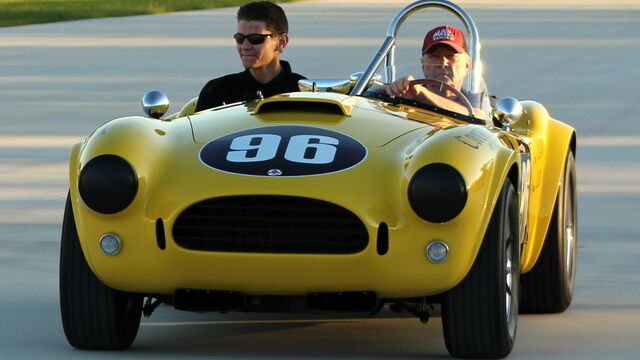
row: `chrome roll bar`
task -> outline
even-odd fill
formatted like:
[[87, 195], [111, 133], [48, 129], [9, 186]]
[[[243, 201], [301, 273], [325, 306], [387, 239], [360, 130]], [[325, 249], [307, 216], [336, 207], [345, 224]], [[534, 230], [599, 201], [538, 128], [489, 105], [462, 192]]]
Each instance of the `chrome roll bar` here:
[[410, 15], [419, 10], [431, 7], [440, 8], [450, 12], [459, 18], [466, 28], [468, 36], [468, 53], [471, 59], [471, 68], [467, 75], [469, 87], [472, 93], [476, 93], [480, 92], [481, 76], [481, 66], [479, 54], [480, 50], [480, 43], [477, 29], [474, 22], [467, 12], [458, 5], [446, 0], [419, 0], [403, 8], [394, 18], [388, 28], [385, 40], [349, 95], [361, 95], [372, 77], [375, 71], [386, 58], [386, 79], [388, 83], [394, 81], [396, 77], [395, 70], [395, 45], [397, 33], [401, 25]]

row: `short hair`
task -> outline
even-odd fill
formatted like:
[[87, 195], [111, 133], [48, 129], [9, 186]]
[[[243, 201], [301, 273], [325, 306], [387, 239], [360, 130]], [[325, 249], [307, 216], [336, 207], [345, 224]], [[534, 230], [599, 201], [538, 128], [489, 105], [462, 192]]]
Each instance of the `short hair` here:
[[240, 7], [237, 13], [237, 21], [261, 21], [265, 22], [267, 28], [271, 31], [278, 33], [288, 33], [288, 22], [284, 11], [280, 6], [268, 1], [257, 1], [248, 3]]

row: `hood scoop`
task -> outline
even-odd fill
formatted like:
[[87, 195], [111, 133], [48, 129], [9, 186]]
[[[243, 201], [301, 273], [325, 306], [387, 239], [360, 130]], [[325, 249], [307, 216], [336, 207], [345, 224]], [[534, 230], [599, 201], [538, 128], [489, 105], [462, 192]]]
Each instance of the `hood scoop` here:
[[260, 101], [256, 106], [253, 112], [254, 115], [276, 112], [286, 112], [290, 111], [319, 113], [346, 116], [351, 116], [356, 107], [357, 103], [356, 99], [345, 95], [332, 93], [292, 93], [274, 96]]

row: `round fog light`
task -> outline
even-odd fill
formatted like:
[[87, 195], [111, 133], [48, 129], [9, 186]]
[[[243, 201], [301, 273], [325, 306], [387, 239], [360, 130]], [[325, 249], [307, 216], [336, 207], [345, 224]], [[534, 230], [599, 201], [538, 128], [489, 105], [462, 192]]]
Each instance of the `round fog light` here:
[[112, 234], [106, 234], [101, 237], [99, 242], [100, 248], [104, 254], [109, 255], [116, 255], [120, 250], [121, 246], [121, 242], [120, 238], [116, 235]]
[[426, 250], [426, 252], [429, 260], [434, 263], [440, 263], [446, 260], [448, 256], [449, 249], [447, 245], [443, 242], [439, 241], [429, 243]]

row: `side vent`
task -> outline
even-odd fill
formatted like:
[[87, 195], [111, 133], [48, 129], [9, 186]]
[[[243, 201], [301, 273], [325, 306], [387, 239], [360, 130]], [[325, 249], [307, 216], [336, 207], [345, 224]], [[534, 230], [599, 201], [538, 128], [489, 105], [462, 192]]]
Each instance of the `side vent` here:
[[163, 222], [161, 218], [158, 218], [155, 225], [156, 229], [156, 239], [158, 247], [162, 250], [165, 250], [166, 246], [166, 242], [165, 231]]
[[377, 251], [379, 255], [384, 255], [388, 252], [389, 246], [389, 239], [388, 228], [387, 224], [383, 222], [384, 223], [381, 223], [378, 229], [377, 240]]

